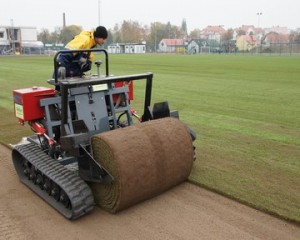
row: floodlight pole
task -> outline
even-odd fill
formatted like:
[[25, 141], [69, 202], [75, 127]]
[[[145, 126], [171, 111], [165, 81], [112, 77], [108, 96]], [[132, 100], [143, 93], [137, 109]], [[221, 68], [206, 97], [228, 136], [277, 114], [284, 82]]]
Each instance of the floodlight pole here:
[[258, 29], [260, 26], [260, 17], [262, 14], [262, 12], [257, 12], [258, 20]]
[[14, 27], [14, 23], [13, 19], [9, 20], [11, 21], [11, 31], [10, 32], [11, 36], [10, 36], [12, 44], [13, 53], [15, 54], [15, 42]]
[[101, 4], [100, 0], [98, 0], [98, 26], [100, 26], [100, 6]]
[[[257, 12], [258, 20], [258, 26], [257, 26], [259, 29], [260, 25], [260, 17], [262, 14], [262, 12]], [[256, 48], [258, 54], [258, 42], [255, 44], [257, 45]], [[260, 43], [260, 37], [259, 39], [259, 45]], [[257, 34], [255, 35], [258, 36]], [[258, 37], [257, 38], [258, 41]]]

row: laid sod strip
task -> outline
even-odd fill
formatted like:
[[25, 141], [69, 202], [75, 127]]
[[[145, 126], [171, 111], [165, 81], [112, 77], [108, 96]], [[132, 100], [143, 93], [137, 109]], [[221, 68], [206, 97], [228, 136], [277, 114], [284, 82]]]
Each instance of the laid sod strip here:
[[155, 120], [141, 124], [111, 131], [97, 135], [92, 138], [92, 143], [95, 159], [111, 173], [115, 179], [113, 183], [108, 185], [100, 184], [91, 184], [96, 203], [105, 209], [111, 212], [116, 212], [129, 207], [139, 202], [157, 195], [186, 180], [190, 173], [193, 163], [193, 149], [191, 137], [185, 125], [178, 120], [173, 118], [167, 118], [165, 119]]

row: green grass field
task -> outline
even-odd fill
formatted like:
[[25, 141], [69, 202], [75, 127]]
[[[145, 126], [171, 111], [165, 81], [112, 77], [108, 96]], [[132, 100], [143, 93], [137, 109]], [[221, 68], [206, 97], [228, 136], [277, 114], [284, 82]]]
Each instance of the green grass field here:
[[[197, 132], [196, 148], [197, 156], [190, 178], [192, 182], [230, 197], [246, 204], [288, 220], [300, 223], [300, 57], [280, 56], [236, 56], [214, 55], [110, 55], [110, 74], [119, 75], [149, 72], [154, 72], [153, 95], [153, 103], [168, 100], [171, 108], [178, 110], [182, 121], [186, 123]], [[32, 133], [27, 127], [21, 127], [17, 125], [17, 121], [13, 114], [12, 89], [34, 86], [47, 86], [46, 80], [52, 75], [53, 57], [27, 57], [17, 56], [15, 57], [0, 57], [0, 82], [1, 130], [0, 141], [5, 144], [18, 142], [21, 137]], [[141, 110], [144, 83], [136, 81], [134, 107]]]

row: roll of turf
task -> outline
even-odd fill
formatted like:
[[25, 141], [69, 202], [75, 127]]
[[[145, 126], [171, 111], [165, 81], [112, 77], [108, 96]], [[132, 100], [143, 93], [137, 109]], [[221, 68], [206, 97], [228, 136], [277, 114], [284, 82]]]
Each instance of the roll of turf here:
[[94, 158], [113, 175], [114, 179], [113, 184], [91, 184], [92, 190], [94, 194], [96, 203], [103, 208], [111, 212], [116, 212], [131, 206], [139, 202], [155, 196], [186, 180], [190, 173], [193, 162], [193, 150], [192, 139], [186, 126], [176, 118], [163, 118], [103, 133], [93, 136], [91, 141], [93, 150]]

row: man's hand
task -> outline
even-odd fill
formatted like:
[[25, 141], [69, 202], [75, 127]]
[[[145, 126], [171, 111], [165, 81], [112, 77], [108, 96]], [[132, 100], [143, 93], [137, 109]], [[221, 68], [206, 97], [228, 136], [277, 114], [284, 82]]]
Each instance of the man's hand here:
[[86, 72], [90, 70], [91, 70], [92, 64], [93, 63], [89, 60], [88, 59], [85, 63], [81, 64], [81, 70], [82, 72]]

